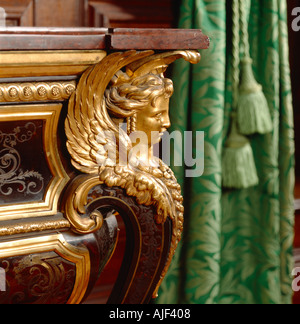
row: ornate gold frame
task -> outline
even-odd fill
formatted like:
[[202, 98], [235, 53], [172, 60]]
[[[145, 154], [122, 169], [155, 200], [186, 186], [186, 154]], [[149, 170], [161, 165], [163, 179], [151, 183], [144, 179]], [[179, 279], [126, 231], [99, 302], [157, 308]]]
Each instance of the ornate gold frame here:
[[53, 178], [47, 188], [43, 201], [6, 205], [0, 205], [0, 221], [41, 216], [46, 216], [55, 215], [58, 211], [58, 200], [63, 189], [69, 180], [69, 177], [65, 171], [61, 162], [56, 141], [57, 135], [57, 130], [60, 113], [62, 108], [62, 104], [39, 104], [35, 105], [0, 106], [0, 122], [5, 121], [44, 120], [45, 124], [43, 138], [43, 145], [47, 162]]
[[76, 81], [62, 81], [60, 82], [40, 82], [8, 83], [0, 83], [0, 102], [21, 102], [44, 101], [52, 101], [67, 100], [76, 89]]
[[5, 258], [38, 253], [51, 252], [55, 252], [66, 260], [76, 264], [76, 278], [74, 287], [71, 295], [67, 303], [70, 304], [79, 304], [82, 300], [86, 292], [88, 286], [90, 274], [90, 256], [87, 248], [83, 247], [75, 247], [66, 242], [62, 234], [56, 234], [58, 235], [41, 236], [33, 238], [4, 242], [0, 242], [0, 258]]

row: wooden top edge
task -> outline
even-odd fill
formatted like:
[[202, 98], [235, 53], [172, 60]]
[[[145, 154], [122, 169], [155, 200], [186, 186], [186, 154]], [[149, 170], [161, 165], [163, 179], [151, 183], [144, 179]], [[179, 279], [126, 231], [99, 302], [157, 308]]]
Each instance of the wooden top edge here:
[[153, 29], [117, 28], [110, 31], [110, 45], [112, 49], [119, 50], [123, 50], [127, 48], [133, 49], [148, 50], [162, 49], [165, 50], [195, 50], [206, 49], [209, 47], [210, 41], [208, 37], [202, 33], [202, 30], [198, 29]]
[[35, 34], [36, 35], [46, 35], [44, 34], [61, 35], [97, 35], [105, 34], [104, 35], [108, 34], [109, 30], [108, 28], [87, 28], [83, 27], [77, 28], [66, 28], [44, 27], [0, 27], [0, 36], [3, 34], [7, 34], [11, 35], [20, 34], [27, 35], [25, 34], [31, 35]]
[[27, 50], [117, 50], [137, 49], [144, 50], [150, 49], [153, 50], [173, 50], [177, 49], [184, 50], [192, 50], [207, 49], [209, 46], [209, 38], [198, 29], [160, 29], [116, 28], [112, 29], [102, 28], [25, 28], [21, 27], [3, 28], [0, 28], [0, 50], [14, 50], [18, 51]]
[[114, 29], [108, 37], [110, 37], [110, 45], [113, 50], [125, 50], [126, 48], [144, 50], [153, 50], [157, 49], [168, 50], [193, 50], [208, 49], [210, 42], [208, 36], [204, 35], [201, 30], [195, 29], [151, 29], [153, 30], [145, 29]]
[[109, 28], [108, 31], [111, 34], [121, 34], [142, 35], [151, 35], [168, 34], [170, 35], [180, 33], [197, 33], [198, 35], [203, 34], [201, 29], [189, 29], [169, 28]]

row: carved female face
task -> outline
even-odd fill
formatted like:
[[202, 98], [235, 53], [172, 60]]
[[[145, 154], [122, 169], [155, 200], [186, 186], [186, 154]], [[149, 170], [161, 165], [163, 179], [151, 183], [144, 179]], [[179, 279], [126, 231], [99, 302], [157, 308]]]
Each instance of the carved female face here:
[[169, 116], [169, 96], [161, 95], [155, 101], [154, 105], [150, 103], [142, 110], [137, 113], [136, 118], [136, 131], [140, 131], [144, 132], [147, 136], [148, 140], [148, 145], [149, 147], [160, 142], [161, 139], [164, 132], [171, 126]]
[[127, 122], [127, 132], [130, 137], [133, 146], [138, 153], [134, 153], [140, 159], [151, 160], [153, 153], [153, 145], [159, 143], [164, 132], [170, 127], [169, 110], [169, 100], [174, 91], [173, 82], [162, 75], [158, 75], [150, 73], [145, 75], [128, 80], [124, 77], [125, 81], [108, 88], [105, 93], [106, 106], [112, 117], [120, 119], [119, 123]]

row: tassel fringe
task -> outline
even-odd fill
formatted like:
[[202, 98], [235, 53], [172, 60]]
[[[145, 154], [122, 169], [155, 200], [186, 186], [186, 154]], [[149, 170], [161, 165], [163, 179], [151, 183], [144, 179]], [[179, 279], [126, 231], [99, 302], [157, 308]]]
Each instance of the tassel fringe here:
[[257, 176], [255, 163], [254, 161], [252, 149], [249, 143], [240, 148], [232, 148], [228, 147], [224, 149], [222, 164], [223, 171], [223, 187], [234, 189], [244, 189], [253, 186], [257, 185], [259, 181]]
[[254, 77], [252, 67], [252, 61], [249, 57], [242, 60], [241, 69], [241, 82], [239, 90], [239, 95], [237, 107], [237, 120], [240, 132], [245, 135], [251, 135], [256, 133], [263, 134], [268, 133], [272, 131], [272, 122], [268, 105], [267, 101], [264, 94], [262, 90], [262, 86], [257, 83]]
[[238, 133], [236, 125], [235, 117], [233, 120], [232, 129], [223, 151], [222, 164], [222, 175], [223, 187], [233, 189], [244, 189], [253, 186], [257, 185], [259, 181], [255, 164], [252, 148], [248, 139], [244, 136]]

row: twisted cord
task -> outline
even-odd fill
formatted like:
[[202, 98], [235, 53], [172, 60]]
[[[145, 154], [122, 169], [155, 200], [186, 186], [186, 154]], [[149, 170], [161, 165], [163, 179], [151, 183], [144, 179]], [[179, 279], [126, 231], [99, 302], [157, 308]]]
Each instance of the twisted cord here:
[[245, 0], [239, 0], [239, 7], [240, 23], [241, 35], [241, 39], [242, 51], [243, 57], [250, 57], [250, 53], [249, 38], [248, 28], [246, 12], [246, 7]]
[[240, 63], [240, 46], [239, 48], [240, 40], [240, 29], [239, 22], [240, 24], [239, 17], [239, 0], [232, 0], [232, 90], [233, 88], [232, 95], [233, 109], [235, 112], [237, 108], [238, 96], [238, 91], [240, 75], [239, 67]]

